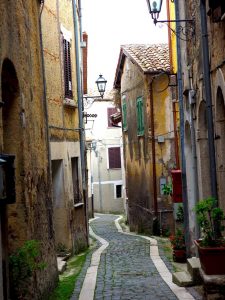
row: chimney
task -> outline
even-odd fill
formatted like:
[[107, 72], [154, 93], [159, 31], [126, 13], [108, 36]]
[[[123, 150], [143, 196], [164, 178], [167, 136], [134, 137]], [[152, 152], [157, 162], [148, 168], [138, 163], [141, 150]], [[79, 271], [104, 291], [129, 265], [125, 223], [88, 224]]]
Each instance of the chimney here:
[[85, 45], [86, 43], [86, 48], [84, 45], [83, 50], [83, 93], [86, 94], [87, 94], [87, 63], [88, 47], [88, 36], [86, 32], [83, 32], [83, 41]]

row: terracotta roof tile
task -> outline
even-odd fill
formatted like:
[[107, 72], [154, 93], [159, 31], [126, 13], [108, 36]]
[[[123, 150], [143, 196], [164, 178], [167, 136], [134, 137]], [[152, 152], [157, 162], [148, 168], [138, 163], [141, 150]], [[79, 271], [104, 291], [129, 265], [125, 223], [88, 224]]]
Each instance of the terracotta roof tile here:
[[130, 56], [140, 67], [144, 72], [155, 72], [163, 70], [164, 71], [170, 71], [170, 67], [169, 48], [167, 44], [154, 44], [150, 45], [144, 44], [131, 44], [127, 45], [122, 45], [121, 48], [123, 50], [124, 54]]

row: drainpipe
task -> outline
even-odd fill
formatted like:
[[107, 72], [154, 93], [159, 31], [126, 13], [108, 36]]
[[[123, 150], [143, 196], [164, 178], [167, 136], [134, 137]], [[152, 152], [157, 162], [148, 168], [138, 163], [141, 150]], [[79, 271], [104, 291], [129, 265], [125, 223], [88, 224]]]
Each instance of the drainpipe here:
[[102, 197], [102, 191], [101, 178], [100, 159], [101, 159], [100, 155], [100, 151], [98, 149], [97, 153], [98, 157], [98, 178], [99, 194], [99, 200], [100, 208], [100, 212], [103, 212]]
[[157, 192], [156, 171], [156, 167], [155, 150], [155, 139], [154, 120], [154, 105], [153, 100], [154, 102], [153, 89], [153, 84], [154, 76], [153, 79], [150, 84], [150, 115], [151, 129], [151, 133], [152, 151], [152, 165], [153, 179], [152, 177], [153, 185], [153, 192], [154, 208], [155, 222], [157, 222], [158, 216], [158, 211]]
[[[81, 11], [79, 11], [79, 23], [78, 25], [77, 10], [77, 0], [73, 0], [72, 2], [73, 8], [73, 17], [74, 31], [75, 41], [74, 39], [75, 47], [76, 66], [77, 86], [78, 108], [79, 121], [79, 125], [80, 131], [79, 129], [80, 143], [80, 151], [81, 163], [82, 179], [83, 195], [85, 207], [85, 211], [86, 229], [87, 235], [86, 237], [87, 241], [87, 245], [89, 244], [88, 233], [88, 217], [87, 210], [88, 212], [87, 199], [86, 176], [86, 172], [85, 149], [85, 134], [83, 116], [83, 100], [82, 83], [82, 79], [81, 72], [82, 74], [81, 61], [81, 53], [79, 45], [79, 38], [77, 37], [80, 37], [80, 41], [82, 41]], [[80, 5], [79, 8], [81, 7], [81, 0], [78, 0]], [[78, 29], [80, 25], [80, 32]]]
[[[193, 176], [192, 180], [193, 184], [193, 197], [192, 201], [193, 207], [197, 204], [199, 198], [198, 179], [197, 157], [196, 148], [196, 139], [194, 122], [193, 107], [196, 101], [195, 98], [195, 92], [193, 88], [192, 78], [190, 72], [190, 70], [188, 70], [189, 78], [189, 83], [190, 91], [189, 89], [188, 94], [190, 109], [190, 124], [191, 138], [192, 156], [193, 166], [192, 164]], [[193, 216], [194, 228], [194, 239], [195, 239], [199, 238], [200, 230], [199, 232], [199, 227], [197, 223], [196, 215], [195, 212]]]
[[[184, 212], [184, 228], [186, 228], [185, 233], [186, 250], [188, 258], [190, 255], [190, 241], [189, 230], [188, 205], [187, 191], [186, 174], [186, 163], [185, 159], [184, 138], [185, 127], [184, 124], [184, 117], [183, 96], [183, 91], [182, 70], [181, 45], [181, 44], [180, 40], [178, 37], [176, 41], [177, 47], [177, 62], [178, 68], [177, 72], [178, 92], [179, 105], [180, 123], [180, 139], [181, 157], [181, 161], [182, 183], [182, 193]], [[179, 0], [174, 0], [175, 4], [175, 15], [177, 20], [181, 19], [180, 18], [179, 13]], [[178, 32], [176, 36], [179, 36]], [[177, 32], [177, 27], [176, 30]]]
[[46, 83], [45, 64], [44, 57], [43, 40], [42, 27], [41, 22], [42, 14], [44, 6], [44, 0], [42, 0], [41, 3], [41, 8], [39, 16], [39, 25], [40, 39], [41, 57], [41, 63], [43, 78], [43, 84], [44, 102], [43, 100], [44, 106], [44, 111], [46, 123], [47, 128], [46, 129], [47, 150], [48, 156], [48, 169], [49, 181], [51, 184], [51, 160], [50, 143], [49, 130], [48, 126], [49, 122], [48, 113], [47, 94]]
[[84, 190], [86, 190], [85, 169], [86, 164], [85, 163], [85, 159], [84, 154], [85, 148], [84, 144], [85, 140], [84, 130], [83, 113], [83, 100], [81, 72], [82, 72], [81, 65], [81, 53], [79, 45], [79, 40], [78, 35], [80, 38], [80, 33], [78, 29], [79, 27], [77, 16], [77, 1], [73, 0], [73, 13], [74, 25], [75, 45], [76, 66], [77, 86], [78, 107], [79, 120], [79, 124], [80, 132], [79, 130], [80, 136], [80, 148], [82, 176], [82, 185]]
[[[43, 38], [41, 20], [41, 19], [44, 6], [44, 0], [42, 0], [41, 3], [42, 4], [41, 9], [39, 16], [39, 27], [40, 37], [41, 57], [42, 70], [43, 78], [43, 90], [44, 96], [43, 101], [44, 107], [44, 111], [46, 123], [46, 141], [47, 145], [48, 165], [48, 179], [49, 187], [51, 187], [51, 191], [50, 192], [49, 197], [52, 201], [47, 201], [46, 204], [50, 226], [49, 233], [49, 238], [51, 239], [55, 239], [53, 225], [53, 219], [52, 215], [53, 211], [53, 203], [52, 198], [53, 200], [52, 192], [53, 194], [52, 185], [52, 176], [51, 159], [50, 140], [48, 124], [49, 124], [48, 112], [47, 93], [46, 83], [45, 64], [44, 57]], [[56, 260], [56, 255], [55, 258]]]
[[214, 132], [213, 116], [212, 107], [211, 85], [210, 74], [210, 66], [209, 57], [208, 36], [207, 27], [206, 4], [206, 0], [200, 0], [200, 10], [201, 32], [202, 47], [203, 61], [203, 78], [204, 86], [206, 101], [206, 115], [207, 119], [208, 137], [209, 156], [210, 168], [210, 172], [211, 190], [212, 196], [218, 199], [217, 188], [217, 183], [216, 164], [215, 155]]

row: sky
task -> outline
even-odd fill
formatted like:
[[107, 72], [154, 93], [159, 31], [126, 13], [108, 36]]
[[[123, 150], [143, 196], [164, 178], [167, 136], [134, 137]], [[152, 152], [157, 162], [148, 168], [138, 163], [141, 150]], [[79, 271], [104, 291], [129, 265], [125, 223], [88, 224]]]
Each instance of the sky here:
[[[95, 81], [101, 73], [107, 81], [107, 89], [110, 90], [113, 88], [113, 83], [115, 75], [117, 63], [119, 58], [120, 45], [127, 44], [144, 44], [167, 43], [167, 27], [163, 24], [154, 25], [151, 16], [148, 11], [146, 0], [82, 0], [82, 21], [83, 31], [86, 31], [88, 35], [88, 88], [92, 89], [95, 88]], [[166, 1], [164, 1], [163, 8], [159, 19], [166, 19], [166, 10], [165, 5]]]

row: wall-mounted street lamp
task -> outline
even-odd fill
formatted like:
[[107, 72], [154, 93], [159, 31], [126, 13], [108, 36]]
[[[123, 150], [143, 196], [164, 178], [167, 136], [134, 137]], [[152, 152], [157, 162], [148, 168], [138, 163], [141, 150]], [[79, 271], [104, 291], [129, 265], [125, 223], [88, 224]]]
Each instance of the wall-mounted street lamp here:
[[95, 83], [97, 84], [97, 86], [100, 96], [99, 95], [97, 96], [87, 95], [83, 95], [83, 100], [84, 106], [85, 108], [89, 108], [93, 103], [95, 100], [99, 99], [103, 99], [106, 88], [106, 86], [107, 80], [100, 74], [98, 78]]
[[[158, 23], [167, 23], [168, 27], [177, 35], [177, 37], [182, 39], [180, 36], [180, 34], [186, 36], [191, 32], [192, 37], [193, 36], [195, 31], [194, 28], [194, 21], [193, 19], [189, 19], [171, 20], [158, 20], [159, 16], [159, 15], [161, 11], [163, 0], [146, 0], [149, 12], [151, 14], [153, 21], [155, 25]], [[168, 23], [183, 23], [188, 24], [189, 27], [191, 28], [187, 29], [180, 25], [176, 29], [176, 31], [169, 27]], [[173, 3], [174, 3], [174, 0], [169, 0]]]
[[102, 98], [102, 100], [105, 92], [107, 80], [105, 80], [105, 78], [100, 74], [98, 79], [96, 81], [96, 85], [97, 83], [98, 90]]
[[147, 3], [149, 11], [155, 24], [157, 23], [157, 20], [159, 16], [159, 14], [161, 11], [162, 4], [162, 0], [158, 1], [154, 0], [147, 0]]

